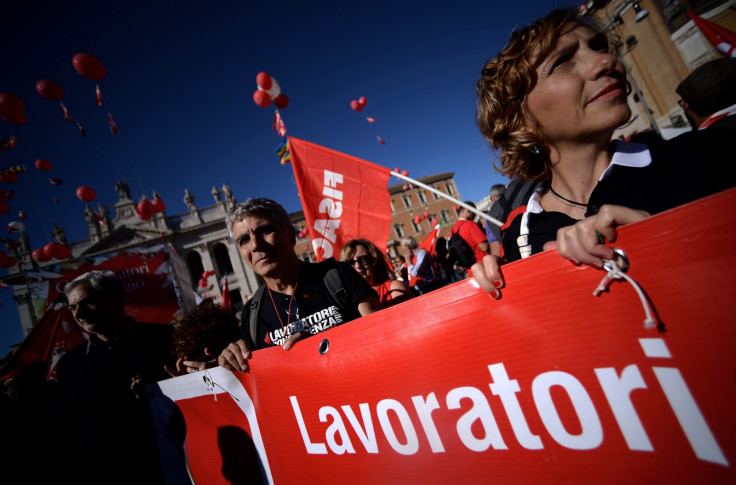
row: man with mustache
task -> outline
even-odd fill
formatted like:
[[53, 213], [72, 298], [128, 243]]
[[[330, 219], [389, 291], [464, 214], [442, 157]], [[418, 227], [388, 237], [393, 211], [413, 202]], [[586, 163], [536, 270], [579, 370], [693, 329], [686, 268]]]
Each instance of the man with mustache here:
[[[287, 212], [277, 203], [267, 198], [251, 198], [245, 202], [237, 204], [228, 211], [226, 222], [230, 234], [246, 264], [265, 281], [242, 311], [241, 319], [241, 339], [229, 345], [219, 356], [218, 365], [230, 370], [247, 371], [251, 351], [278, 345], [287, 350], [302, 339], [380, 309], [377, 294], [357, 272], [346, 264], [331, 259], [315, 264], [300, 261], [295, 253], [296, 231]], [[336, 270], [342, 286], [342, 299], [332, 294], [325, 281], [328, 273], [332, 268]]]

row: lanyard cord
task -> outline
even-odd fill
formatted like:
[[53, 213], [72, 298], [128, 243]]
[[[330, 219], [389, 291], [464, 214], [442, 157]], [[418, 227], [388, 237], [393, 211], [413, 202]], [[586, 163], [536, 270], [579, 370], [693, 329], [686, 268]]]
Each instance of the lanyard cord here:
[[[287, 315], [287, 327], [290, 323], [290, 319], [291, 315], [290, 311], [291, 307], [296, 291], [298, 284], [298, 282], [294, 285], [294, 289], [290, 299], [289, 304]], [[284, 325], [279, 313], [276, 305], [271, 291], [267, 285], [268, 292], [280, 323], [284, 330]]]

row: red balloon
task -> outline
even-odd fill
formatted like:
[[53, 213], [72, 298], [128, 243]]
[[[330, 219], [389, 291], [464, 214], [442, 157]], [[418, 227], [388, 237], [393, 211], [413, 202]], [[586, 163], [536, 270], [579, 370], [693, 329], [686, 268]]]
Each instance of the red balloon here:
[[404, 184], [402, 187], [403, 190], [405, 191], [409, 189], [409, 185], [408, 184]]
[[205, 278], [201, 278], [199, 281], [199, 286], [203, 288], [206, 288], [207, 286], [207, 280]]
[[160, 199], [158, 199], [154, 198], [150, 203], [153, 209], [154, 214], [155, 213], [160, 213], [164, 211], [165, 209], [165, 203]]
[[256, 105], [263, 108], [268, 107], [271, 101], [269, 94], [265, 91], [261, 90], [256, 90], [253, 95], [253, 99]]
[[139, 201], [136, 213], [137, 217], [143, 220], [149, 220], [153, 215], [154, 211], [151, 202], [146, 199]]
[[106, 70], [103, 64], [96, 58], [88, 54], [80, 53], [73, 56], [72, 61], [74, 67], [78, 73], [84, 77], [93, 81], [98, 81], [103, 79], [106, 74]]
[[271, 89], [272, 85], [272, 79], [268, 73], [264, 72], [260, 72], [257, 74], [256, 81], [258, 86], [267, 91], [267, 90]]
[[4, 151], [15, 147], [17, 143], [17, 139], [15, 136], [11, 136], [0, 140], [0, 151]]
[[51, 171], [53, 167], [52, 165], [48, 160], [44, 159], [38, 159], [35, 161], [35, 165], [37, 169], [45, 172]]
[[18, 214], [20, 219], [23, 220], [27, 220], [28, 216], [27, 215], [23, 210], [19, 210], [19, 212]]
[[17, 263], [16, 259], [8, 256], [3, 253], [0, 252], [0, 268], [9, 268], [13, 266]]
[[395, 167], [393, 171], [397, 173], [400, 173], [400, 169], [399, 167]]
[[95, 200], [96, 194], [94, 190], [90, 187], [85, 186], [81, 186], [76, 189], [76, 194], [79, 199], [85, 202], [91, 202]]
[[20, 125], [26, 123], [27, 119], [24, 113], [19, 111], [11, 111], [0, 107], [0, 117], [6, 121], [13, 124]]
[[416, 216], [414, 219], [414, 223], [418, 225], [420, 224], [422, 219], [421, 218], [420, 216]]
[[432, 219], [431, 224], [433, 227], [437, 225], [438, 223], [439, 222], [435, 219]]
[[352, 100], [350, 103], [351, 110], [352, 109], [356, 111], [359, 111], [359, 105], [357, 100]]
[[0, 173], [0, 180], [7, 183], [14, 183], [18, 180], [18, 176], [16, 172], [14, 171], [8, 171]]
[[283, 109], [287, 107], [289, 103], [289, 99], [286, 95], [282, 93], [277, 96], [273, 99], [273, 102], [276, 108]]
[[4, 215], [10, 212], [10, 208], [7, 204], [1, 203], [0, 204], [0, 215]]
[[19, 97], [11, 93], [2, 93], [0, 96], [0, 107], [4, 107], [7, 111], [12, 112], [22, 112], [26, 110], [26, 105], [24, 101]]
[[52, 242], [44, 245], [43, 251], [47, 256], [52, 257], [59, 260], [66, 259], [72, 255], [71, 250], [66, 246], [58, 242]]
[[39, 262], [45, 262], [49, 260], [51, 255], [47, 255], [44, 249], [36, 249], [31, 252], [31, 257], [35, 260]]
[[64, 91], [62, 87], [57, 83], [53, 81], [49, 80], [41, 80], [36, 83], [36, 89], [39, 94], [45, 98], [54, 101], [60, 101], [64, 95]]
[[365, 107], [366, 103], [367, 105], [367, 100], [365, 96], [361, 96], [358, 100], [358, 103], [361, 107]]
[[405, 176], [409, 176], [409, 172], [406, 170], [404, 170], [400, 173]]
[[427, 219], [429, 218], [429, 214], [430, 213], [426, 212], [422, 215], [423, 219]]
[[461, 206], [460, 205], [456, 205], [454, 208], [454, 209], [456, 212], [460, 210]]

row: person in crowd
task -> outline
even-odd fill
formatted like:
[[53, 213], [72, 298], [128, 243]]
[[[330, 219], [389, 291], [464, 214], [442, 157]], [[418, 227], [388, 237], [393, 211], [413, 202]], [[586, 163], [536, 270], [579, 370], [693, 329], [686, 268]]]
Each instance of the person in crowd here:
[[[581, 16], [574, 9], [556, 9], [531, 25], [514, 31], [503, 50], [484, 65], [477, 83], [477, 121], [483, 135], [495, 149], [500, 149], [500, 171], [507, 176], [542, 182], [529, 200], [525, 212], [514, 219], [502, 241], [506, 260], [513, 261], [555, 246], [561, 255], [575, 264], [587, 264], [600, 267], [604, 259], [613, 258], [612, 249], [604, 243], [616, 241], [616, 228], [732, 186], [733, 178], [713, 176], [723, 156], [725, 137], [715, 129], [698, 132], [706, 136], [693, 137], [688, 133], [669, 141], [650, 146], [611, 141], [614, 131], [630, 119], [631, 113], [626, 97], [629, 90], [625, 68], [616, 54], [620, 43], [613, 39], [590, 18]], [[490, 255], [472, 268], [478, 283], [496, 299], [505, 283], [500, 269], [503, 259]]]
[[506, 187], [506, 189], [491, 206], [488, 211], [488, 215], [504, 223], [502, 227], [487, 221], [486, 222], [486, 235], [489, 242], [489, 250], [492, 255], [503, 256], [502, 248], [500, 243], [505, 232], [516, 215], [525, 211], [527, 202], [539, 184], [537, 181], [523, 181], [518, 177], [513, 177]]
[[71, 483], [135, 483], [143, 481], [147, 483], [162, 483], [163, 477], [153, 425], [144, 390], [144, 384], [168, 378], [164, 367], [173, 363], [171, 348], [173, 330], [171, 325], [140, 323], [125, 314], [125, 289], [113, 271], [94, 270], [81, 275], [66, 285], [64, 289], [69, 309], [76, 321], [89, 335], [89, 341], [64, 354], [57, 367], [57, 375], [61, 431], [57, 434], [64, 442], [58, 449], [64, 453], [65, 472], [70, 471]]
[[217, 366], [220, 353], [231, 343], [239, 339], [240, 333], [240, 323], [235, 315], [212, 301], [205, 301], [192, 310], [185, 314], [180, 322], [174, 322], [173, 349], [177, 358], [175, 367], [166, 367], [167, 372], [173, 377]]
[[414, 297], [406, 283], [392, 277], [385, 257], [377, 246], [367, 239], [352, 239], [343, 246], [340, 256], [340, 260], [345, 262], [356, 270], [378, 294], [381, 305], [385, 308], [402, 302]]
[[410, 287], [416, 296], [427, 293], [441, 287], [441, 282], [433, 267], [432, 257], [424, 248], [419, 248], [417, 242], [413, 236], [404, 236], [401, 241], [401, 246], [405, 260], [407, 261], [407, 268]]
[[408, 285], [408, 274], [406, 262], [404, 256], [400, 254], [398, 254], [391, 259], [395, 279], [403, 282]]
[[[377, 294], [363, 278], [347, 264], [329, 259], [316, 264], [300, 261], [294, 251], [296, 231], [288, 214], [281, 205], [269, 199], [253, 198], [235, 205], [227, 212], [226, 223], [230, 234], [246, 264], [265, 281], [241, 313], [241, 338], [227, 347], [218, 358], [219, 365], [229, 370], [247, 371], [251, 351], [280, 344], [287, 351], [299, 340], [381, 309]], [[342, 301], [328, 288], [327, 278], [334, 267], [347, 295]]]
[[[486, 219], [484, 226], [487, 240], [489, 244], [489, 252], [492, 254], [499, 254], [499, 248], [500, 244], [499, 240], [494, 233], [492, 226], [495, 225]], [[493, 206], [501, 197], [505, 192], [507, 187], [503, 184], [494, 184], [490, 189], [489, 194], [490, 200], [490, 204], [487, 214], [492, 217], [491, 210]]]
[[[464, 240], [473, 252], [475, 256], [475, 262], [482, 262], [483, 257], [490, 252], [489, 244], [485, 234], [481, 228], [475, 221], [475, 214], [465, 207], [461, 207], [457, 220], [450, 232], [450, 235], [457, 234]], [[472, 271], [468, 268], [461, 268], [462, 272], [467, 272], [467, 276], [472, 276]], [[465, 201], [465, 204], [471, 207], [476, 208], [475, 204], [471, 201]]]
[[715, 127], [733, 130], [736, 129], [736, 95], [736, 58], [721, 58], [706, 63], [697, 68], [678, 85], [675, 91], [681, 98], [679, 103], [693, 129], [700, 130], [710, 127]]

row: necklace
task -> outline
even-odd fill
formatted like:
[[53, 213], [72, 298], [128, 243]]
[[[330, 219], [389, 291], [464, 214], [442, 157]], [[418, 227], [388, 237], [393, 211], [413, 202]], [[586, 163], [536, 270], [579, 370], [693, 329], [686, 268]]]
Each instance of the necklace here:
[[[291, 307], [296, 291], [298, 284], [298, 282], [294, 285], [294, 289], [290, 299], [289, 304], [287, 315], [287, 322], [286, 326], [290, 325], [290, 319], [291, 315], [290, 311]], [[267, 285], [268, 292], [280, 323], [284, 330], [284, 326], [283, 321], [279, 313], [276, 305], [271, 291]]]
[[569, 207], [585, 208], [587, 209], [588, 204], [584, 203], [577, 202], [566, 198], [557, 193], [551, 186], [549, 188], [552, 194], [556, 197], [566, 205], [571, 206]]

